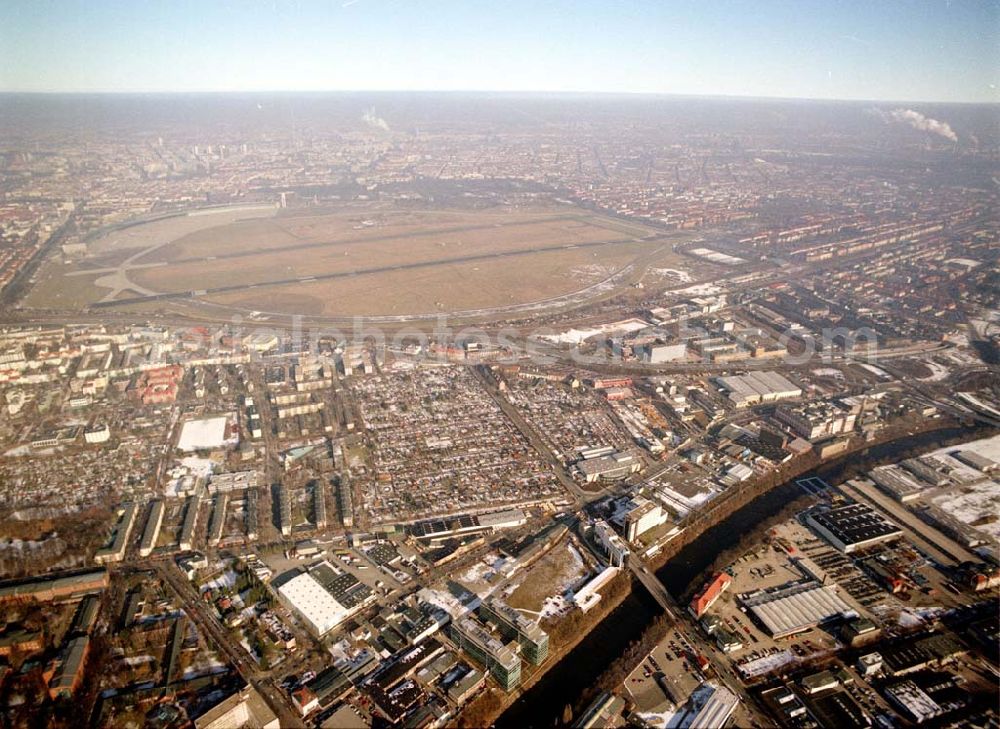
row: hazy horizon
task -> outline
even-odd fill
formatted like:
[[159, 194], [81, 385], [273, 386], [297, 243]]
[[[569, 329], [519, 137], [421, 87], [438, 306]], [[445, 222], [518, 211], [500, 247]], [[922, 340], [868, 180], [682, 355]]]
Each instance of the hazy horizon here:
[[593, 2], [506, 3], [500, 6], [444, 2], [427, 5], [383, 1], [215, 4], [179, 3], [28, 3], [15, 0], [0, 9], [0, 37], [7, 51], [7, 65], [0, 73], [0, 91], [40, 93], [337, 92], [364, 91], [542, 93], [622, 93], [920, 103], [996, 103], [998, 82], [1000, 10], [995, 2], [759, 3], [637, 2], [617, 5]]

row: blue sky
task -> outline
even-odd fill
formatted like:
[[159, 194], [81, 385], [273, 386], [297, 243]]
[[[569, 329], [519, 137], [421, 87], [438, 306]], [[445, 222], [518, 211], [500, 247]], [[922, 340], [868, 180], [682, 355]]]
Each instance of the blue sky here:
[[916, 101], [1000, 101], [1000, 1], [952, 0], [807, 0], [734, 2], [726, 0], [534, 0], [201, 0], [3, 0], [0, 4], [0, 91], [460, 90], [630, 92]]

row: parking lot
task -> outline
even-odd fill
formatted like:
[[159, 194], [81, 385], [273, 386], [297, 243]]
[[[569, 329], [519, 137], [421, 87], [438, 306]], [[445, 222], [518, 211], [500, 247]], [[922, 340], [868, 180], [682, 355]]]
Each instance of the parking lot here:
[[696, 652], [682, 631], [673, 628], [665, 638], [636, 668], [625, 681], [625, 686], [642, 712], [663, 712], [671, 704], [678, 705], [684, 702], [703, 679], [693, 659]]

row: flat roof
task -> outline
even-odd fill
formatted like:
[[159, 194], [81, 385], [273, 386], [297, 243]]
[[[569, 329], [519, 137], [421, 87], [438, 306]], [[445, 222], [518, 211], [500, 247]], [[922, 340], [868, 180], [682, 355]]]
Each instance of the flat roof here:
[[806, 630], [825, 621], [834, 616], [854, 611], [841, 597], [834, 588], [810, 581], [792, 585], [788, 587], [748, 598], [744, 603], [773, 636], [781, 636]]
[[183, 424], [177, 448], [183, 451], [193, 451], [201, 449], [212, 449], [234, 444], [236, 439], [231, 438], [227, 440], [227, 424], [232, 416], [227, 415], [187, 421]]
[[813, 512], [810, 516], [815, 522], [827, 530], [846, 545], [859, 544], [873, 540], [901, 534], [901, 529], [864, 504], [854, 503], [817, 512]]
[[316, 631], [322, 635], [330, 631], [350, 616], [351, 612], [337, 601], [330, 592], [326, 590], [320, 582], [309, 573], [303, 573], [293, 578], [277, 589], [282, 596], [313, 625]]

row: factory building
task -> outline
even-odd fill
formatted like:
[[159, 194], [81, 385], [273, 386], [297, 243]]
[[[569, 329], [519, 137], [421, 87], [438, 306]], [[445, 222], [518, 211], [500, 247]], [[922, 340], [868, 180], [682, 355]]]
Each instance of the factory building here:
[[905, 503], [917, 499], [925, 488], [925, 484], [911, 476], [906, 470], [894, 465], [889, 465], [876, 468], [868, 473], [868, 478], [878, 486], [885, 493], [901, 503]]
[[795, 406], [781, 405], [775, 410], [775, 418], [791, 428], [793, 432], [807, 440], [815, 441], [853, 432], [857, 421], [857, 412], [851, 408], [846, 408], [836, 403], [822, 401]]
[[813, 511], [807, 517], [807, 524], [818, 534], [840, 551], [847, 554], [872, 545], [896, 539], [902, 535], [901, 530], [879, 514], [863, 504], [853, 503], [820, 511]]
[[576, 473], [588, 483], [596, 482], [601, 479], [608, 480], [622, 479], [633, 473], [638, 472], [642, 466], [641, 462], [631, 454], [622, 452], [615, 452], [609, 455], [600, 456], [579, 461], [575, 465]]
[[662, 344], [650, 345], [645, 351], [645, 355], [644, 359], [651, 364], [656, 364], [673, 362], [685, 359], [687, 354], [687, 342], [679, 342], [681, 343]]
[[301, 618], [311, 632], [317, 637], [323, 637], [354, 613], [341, 604], [312, 574], [305, 572], [286, 582], [278, 588], [279, 595]]
[[764, 371], [716, 378], [717, 385], [725, 392], [736, 407], [746, 407], [757, 404], [798, 397], [802, 395], [802, 389], [775, 371]]
[[743, 605], [775, 640], [804, 632], [847, 614], [853, 614], [853, 610], [839, 595], [834, 587], [808, 580], [791, 583], [767, 590], [743, 594], [739, 597]]
[[493, 598], [484, 603], [480, 609], [480, 614], [486, 621], [495, 625], [506, 640], [517, 640], [521, 648], [521, 653], [525, 659], [534, 665], [541, 665], [548, 655], [549, 637], [536, 623], [528, 619], [522, 614], [497, 598]]
[[465, 617], [451, 624], [451, 636], [458, 647], [466, 652], [486, 667], [497, 682], [508, 693], [519, 685], [521, 676], [521, 662], [519, 657], [510, 649], [472, 618]]
[[983, 473], [992, 473], [1000, 470], [1000, 465], [989, 458], [971, 450], [959, 450], [951, 453], [952, 457], [964, 464], [973, 468]]
[[739, 700], [736, 694], [724, 686], [717, 686], [711, 683], [706, 683], [693, 694], [688, 708], [678, 724], [678, 729], [720, 729], [726, 725], [738, 706]]

